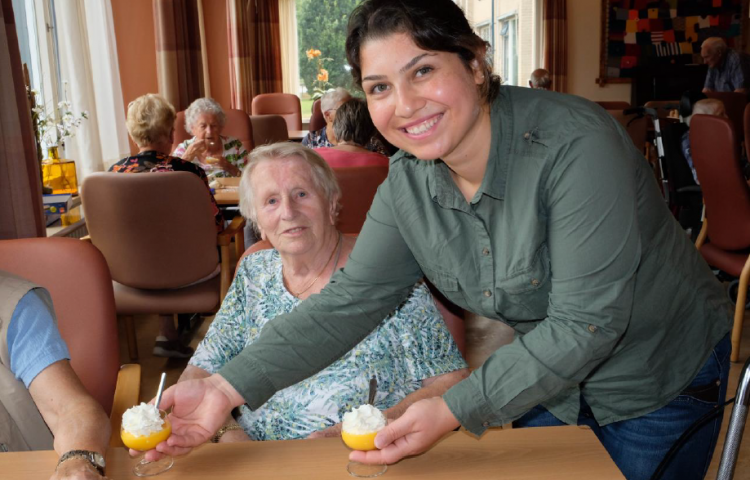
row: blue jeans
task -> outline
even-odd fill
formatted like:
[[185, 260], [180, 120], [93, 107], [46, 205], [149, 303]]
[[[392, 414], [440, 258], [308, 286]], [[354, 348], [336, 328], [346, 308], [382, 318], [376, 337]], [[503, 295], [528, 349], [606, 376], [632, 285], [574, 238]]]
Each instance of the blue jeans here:
[[[716, 346], [711, 355], [690, 385], [678, 396], [664, 407], [643, 416], [602, 426], [598, 425], [590, 408], [582, 397], [578, 425], [590, 426], [627, 480], [648, 480], [677, 439], [699, 418], [725, 401], [731, 348], [730, 336], [726, 335]], [[709, 466], [715, 448], [723, 416], [719, 415], [716, 419], [706, 424], [691, 437], [674, 456], [662, 479], [677, 480], [703, 479]], [[566, 425], [541, 406], [537, 406], [512, 424], [516, 428]]]

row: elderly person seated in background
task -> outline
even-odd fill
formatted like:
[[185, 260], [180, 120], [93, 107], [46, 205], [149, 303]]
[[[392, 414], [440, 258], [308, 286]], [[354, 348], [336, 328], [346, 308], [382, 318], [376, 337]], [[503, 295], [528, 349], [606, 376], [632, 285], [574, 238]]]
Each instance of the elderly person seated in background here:
[[533, 89], [538, 89], [549, 90], [551, 86], [551, 80], [549, 71], [542, 68], [540, 68], [533, 71], [530, 76], [529, 83], [529, 87]]
[[0, 371], [0, 452], [54, 449], [60, 457], [52, 479], [100, 479], [104, 474], [104, 457], [110, 437], [110, 422], [101, 406], [88, 394], [70, 365], [68, 349], [58, 330], [50, 296], [47, 291], [19, 277], [0, 271]]
[[[344, 88], [338, 87], [323, 94], [320, 100], [322, 113], [326, 122], [326, 126], [316, 131], [311, 131], [302, 141], [302, 145], [311, 148], [331, 147], [336, 145], [338, 141], [333, 125], [339, 107], [353, 96]], [[375, 135], [376, 131], [373, 131], [373, 135], [366, 143], [365, 148], [370, 151], [384, 155], [388, 155], [386, 147], [377, 135]]]
[[388, 157], [381, 154], [369, 151], [364, 146], [372, 137], [376, 130], [371, 118], [366, 104], [362, 99], [350, 98], [338, 108], [333, 125], [333, 130], [338, 141], [334, 147], [322, 147], [314, 149], [320, 154], [332, 168], [377, 165], [388, 166]]
[[[137, 155], [124, 158], [110, 168], [110, 172], [131, 173], [185, 171], [195, 174], [205, 183], [207, 191], [207, 201], [211, 201], [217, 228], [219, 232], [223, 227], [223, 217], [211, 193], [204, 170], [190, 162], [169, 155], [174, 136], [175, 111], [171, 104], [158, 94], [146, 94], [129, 103], [126, 121], [126, 126], [131, 137], [139, 148]], [[161, 315], [161, 326], [153, 352], [155, 356], [189, 358], [193, 352], [192, 348], [185, 345], [175, 327], [172, 315]], [[154, 248], [165, 247], [155, 245]]]
[[185, 129], [194, 137], [179, 144], [173, 155], [201, 166], [209, 176], [218, 177], [240, 176], [247, 161], [248, 154], [240, 140], [232, 137], [220, 136], [226, 121], [226, 116], [221, 106], [211, 98], [199, 98], [191, 103], [185, 113]]
[[[699, 114], [719, 116], [726, 118], [725, 108], [722, 100], [706, 98], [696, 101], [693, 106], [692, 112], [686, 116], [683, 114], [688, 113], [684, 108], [683, 102], [681, 102], [681, 114], [685, 122], [689, 128], [692, 115]], [[683, 134], [681, 141], [681, 146], [682, 152], [690, 167], [695, 183], [700, 186], [700, 183], [694, 166], [690, 148], [690, 129]]]
[[[245, 257], [240, 264], [234, 281], [204, 340], [200, 344], [180, 380], [206, 377], [218, 370], [258, 338], [262, 329], [273, 323], [275, 317], [292, 310], [305, 299], [320, 292], [328, 283], [332, 274], [346, 264], [355, 239], [341, 234], [335, 226], [339, 204], [340, 190], [332, 170], [315, 151], [294, 143], [279, 143], [256, 148], [252, 153], [241, 183], [241, 211], [274, 247]], [[243, 405], [236, 423], [231, 417], [215, 437], [214, 441], [267, 440], [289, 439], [339, 434], [339, 425], [345, 412], [367, 402], [369, 379], [374, 376], [379, 384], [375, 404], [390, 419], [399, 417], [409, 405], [420, 399], [442, 395], [447, 389], [468, 375], [465, 363], [426, 286], [418, 282], [401, 305], [358, 345], [330, 366], [311, 377], [278, 392], [259, 409], [252, 411]]]
[[701, 56], [704, 62], [709, 67], [704, 86], [703, 92], [731, 92], [750, 93], [750, 55], [729, 49], [723, 39], [719, 37], [710, 37], [701, 44]]

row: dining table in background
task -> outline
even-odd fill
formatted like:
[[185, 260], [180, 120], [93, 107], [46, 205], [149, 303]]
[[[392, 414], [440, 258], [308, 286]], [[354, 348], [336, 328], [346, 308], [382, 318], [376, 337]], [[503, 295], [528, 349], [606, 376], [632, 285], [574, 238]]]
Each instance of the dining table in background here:
[[213, 185], [215, 181], [217, 185], [214, 188], [214, 196], [216, 203], [220, 206], [230, 206], [239, 204], [239, 189], [240, 177], [224, 177], [215, 179], [212, 183]]
[[[623, 480], [623, 476], [591, 430], [585, 427], [566, 426], [519, 429], [492, 429], [479, 438], [462, 431], [449, 433], [426, 453], [405, 459], [391, 466], [380, 478], [387, 480], [422, 478], [432, 480], [482, 479], [548, 480]], [[159, 475], [158, 480], [193, 480], [211, 478], [225, 480], [264, 479], [351, 480], [346, 468], [350, 451], [338, 437], [315, 440], [297, 440], [216, 444], [203, 445], [184, 457], [176, 457], [172, 469]], [[56, 465], [58, 455], [53, 451], [0, 453], [0, 477], [4, 479], [48, 480]], [[136, 479], [131, 470], [138, 459], [131, 459], [124, 447], [108, 449], [106, 474], [111, 480]]]
[[288, 132], [289, 140], [296, 142], [301, 142], [309, 132], [308, 130], [289, 130]]

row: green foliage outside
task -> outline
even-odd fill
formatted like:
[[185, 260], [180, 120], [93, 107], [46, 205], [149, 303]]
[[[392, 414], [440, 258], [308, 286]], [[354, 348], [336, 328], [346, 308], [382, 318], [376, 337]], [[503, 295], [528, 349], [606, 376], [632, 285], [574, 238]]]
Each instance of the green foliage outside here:
[[[351, 90], [352, 82], [350, 72], [344, 68], [347, 64], [345, 49], [346, 32], [349, 15], [360, 0], [296, 0], [299, 53], [299, 70], [302, 82], [311, 97], [316, 87], [326, 89], [340, 86]], [[318, 80], [319, 70], [319, 58], [324, 59], [323, 66], [328, 73], [327, 82]], [[318, 58], [308, 59], [307, 51], [311, 49], [319, 50], [322, 55]]]

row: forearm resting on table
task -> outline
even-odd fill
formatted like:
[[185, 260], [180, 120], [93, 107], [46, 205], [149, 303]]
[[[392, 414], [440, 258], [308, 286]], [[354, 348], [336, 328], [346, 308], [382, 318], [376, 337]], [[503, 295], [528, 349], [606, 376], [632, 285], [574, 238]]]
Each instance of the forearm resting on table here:
[[72, 450], [88, 450], [105, 454], [110, 435], [110, 422], [102, 408], [86, 391], [67, 360], [62, 360], [51, 365], [41, 372], [30, 384], [29, 390], [34, 401], [41, 414], [54, 436], [54, 449], [60, 455]]
[[449, 388], [464, 379], [468, 377], [470, 373], [467, 367], [465, 368], [426, 379], [422, 381], [422, 388], [411, 393], [394, 406], [384, 411], [386, 418], [393, 420], [398, 418], [414, 403], [423, 399], [442, 396]]

